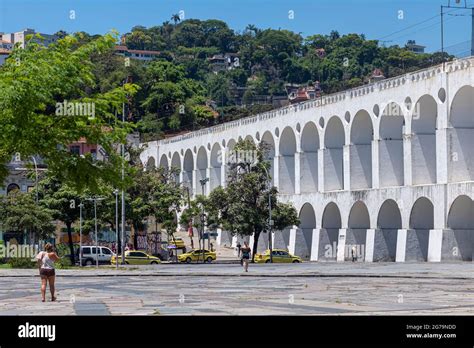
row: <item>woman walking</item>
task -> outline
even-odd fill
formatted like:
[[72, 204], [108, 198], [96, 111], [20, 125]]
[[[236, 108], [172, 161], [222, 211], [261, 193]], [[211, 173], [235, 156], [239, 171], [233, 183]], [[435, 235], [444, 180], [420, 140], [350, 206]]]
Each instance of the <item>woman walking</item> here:
[[54, 296], [55, 292], [55, 272], [54, 263], [60, 259], [54, 250], [53, 246], [49, 243], [47, 243], [44, 248], [45, 251], [40, 252], [36, 257], [41, 279], [41, 288], [42, 302], [45, 302], [47, 282], [49, 284], [51, 295], [51, 301], [55, 301], [56, 297]]
[[247, 272], [248, 272], [248, 268], [251, 250], [248, 244], [245, 240], [244, 245], [241, 249], [241, 254], [243, 263], [244, 271]]

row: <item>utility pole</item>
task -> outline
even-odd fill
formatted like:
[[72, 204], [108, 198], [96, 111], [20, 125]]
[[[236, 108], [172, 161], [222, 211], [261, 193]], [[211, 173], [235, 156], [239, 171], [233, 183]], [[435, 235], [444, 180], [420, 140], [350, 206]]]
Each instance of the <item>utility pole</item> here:
[[98, 235], [97, 216], [97, 201], [100, 201], [104, 199], [105, 198], [99, 197], [95, 197], [91, 198], [87, 198], [88, 201], [93, 201], [94, 203], [94, 209], [95, 229], [95, 238], [96, 258], [96, 268], [98, 268], [99, 264], [99, 251], [100, 249], [98, 245]]
[[118, 265], [119, 261], [118, 262], [119, 238], [119, 221], [118, 214], [119, 216], [118, 209], [118, 196], [119, 192], [118, 189], [116, 189], [112, 192], [115, 194], [116, 202], [116, 211], [115, 213], [116, 217], [115, 221], [116, 235], [116, 255], [115, 259], [116, 263], [116, 269], [118, 269]]
[[[201, 210], [202, 208], [201, 215], [201, 231], [200, 236], [202, 241], [202, 245], [201, 252], [203, 256], [203, 264], [205, 261], [205, 256], [204, 251], [203, 251], [205, 247], [204, 232], [205, 215], [204, 214], [204, 205], [202, 205]], [[202, 194], [204, 197], [205, 191], [205, 186], [206, 184], [209, 180], [209, 178], [204, 178], [206, 179], [201, 179], [200, 182], [202, 190]], [[198, 257], [198, 263], [199, 261], [199, 255]]]
[[271, 195], [271, 183], [269, 174], [267, 169], [264, 165], [263, 168], [264, 168], [267, 178], [268, 185], [269, 187], [269, 191], [268, 193], [269, 197], [268, 201], [269, 209], [269, 218], [268, 222], [269, 228], [268, 240], [270, 259], [270, 263], [273, 263], [272, 246], [272, 229], [273, 223], [272, 216]]
[[82, 263], [82, 210], [84, 206], [84, 205], [81, 201], [79, 205], [80, 213], [80, 241], [79, 256], [80, 266], [81, 268], [83, 264]]
[[[471, 44], [470, 55], [474, 57], [474, 8], [472, 5], [471, 7], [467, 6], [467, 2], [468, 1], [464, 0], [464, 6], [452, 6], [451, 4], [451, 0], [448, 0], [448, 4], [447, 6], [441, 5], [440, 15], [441, 21], [441, 52], [443, 55], [444, 51], [444, 9], [446, 8], [459, 9], [470, 9], [471, 11]], [[455, 3], [459, 5], [461, 2], [461, 0], [455, 0]]]

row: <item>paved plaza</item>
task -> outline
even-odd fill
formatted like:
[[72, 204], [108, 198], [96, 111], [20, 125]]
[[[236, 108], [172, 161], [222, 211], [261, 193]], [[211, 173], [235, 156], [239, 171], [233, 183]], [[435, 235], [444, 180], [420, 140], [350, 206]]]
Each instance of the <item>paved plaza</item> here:
[[251, 265], [249, 273], [243, 273], [239, 264], [224, 264], [160, 265], [133, 267], [117, 270], [106, 267], [75, 270], [58, 270], [57, 285], [58, 303], [40, 302], [38, 270], [0, 270], [0, 315], [100, 315], [348, 315], [423, 315], [446, 314], [451, 315], [474, 314], [474, 263], [435, 264], [431, 263], [376, 263], [303, 263], [305, 264]]

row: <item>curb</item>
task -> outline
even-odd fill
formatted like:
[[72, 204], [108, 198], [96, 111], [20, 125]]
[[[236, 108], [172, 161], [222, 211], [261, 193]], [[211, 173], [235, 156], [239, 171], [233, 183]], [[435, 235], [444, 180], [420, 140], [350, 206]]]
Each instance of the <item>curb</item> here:
[[[144, 277], [244, 277], [267, 278], [379, 278], [402, 279], [419, 279], [436, 280], [440, 279], [445, 280], [474, 280], [472, 277], [452, 277], [408, 275], [386, 275], [364, 274], [284, 274], [228, 274], [205, 273], [193, 274], [178, 274], [148, 273], [144, 274], [122, 273], [116, 274], [56, 274], [57, 277], [71, 278], [76, 277], [76, 278], [95, 277], [103, 278], [110, 277], [129, 277], [133, 276]], [[35, 274], [27, 275], [23, 275], [0, 275], [0, 278], [23, 278], [36, 277], [39, 276]]]

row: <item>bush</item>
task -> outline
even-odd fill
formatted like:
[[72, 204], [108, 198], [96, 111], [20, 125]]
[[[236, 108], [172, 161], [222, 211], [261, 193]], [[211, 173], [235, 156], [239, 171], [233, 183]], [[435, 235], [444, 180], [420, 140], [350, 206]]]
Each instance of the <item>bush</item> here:
[[29, 258], [11, 258], [8, 262], [11, 266], [11, 268], [19, 268], [24, 269], [37, 268], [37, 263]]
[[59, 269], [66, 269], [72, 266], [71, 261], [69, 257], [62, 257], [56, 264], [56, 268]]

